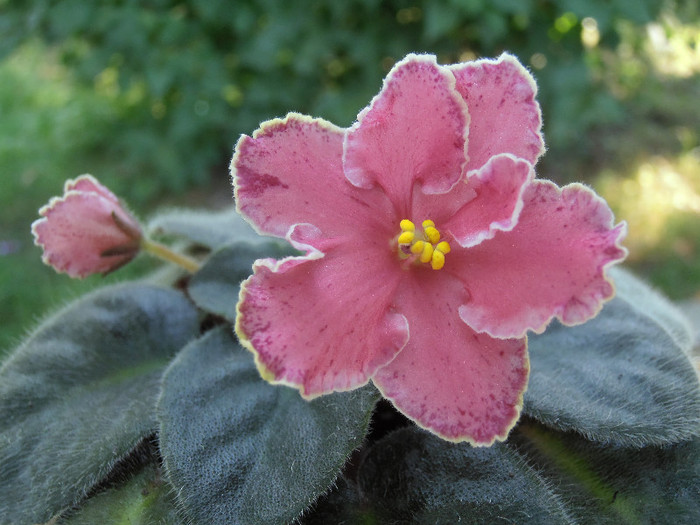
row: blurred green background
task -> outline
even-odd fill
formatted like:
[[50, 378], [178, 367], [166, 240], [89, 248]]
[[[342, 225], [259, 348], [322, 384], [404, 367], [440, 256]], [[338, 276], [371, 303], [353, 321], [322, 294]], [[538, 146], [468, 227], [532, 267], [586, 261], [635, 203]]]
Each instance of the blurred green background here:
[[[94, 174], [144, 216], [158, 205], [223, 206], [231, 202], [227, 168], [234, 142], [241, 133], [252, 133], [260, 121], [294, 110], [325, 118], [346, 127], [377, 92], [388, 69], [408, 52], [431, 52], [444, 64], [510, 51], [532, 70], [539, 84], [548, 152], [538, 166], [539, 175], [562, 183], [578, 180], [592, 185], [609, 200], [618, 217], [629, 221], [630, 264], [675, 300], [698, 294], [700, 285], [700, 14], [697, 2], [642, 0], [364, 0], [283, 2], [279, 0], [95, 0], [0, 0], [0, 333], [0, 352], [11, 349], [45, 312], [104, 282], [99, 276], [76, 282], [43, 266], [29, 230], [38, 208], [61, 191], [64, 180], [86, 172]], [[107, 279], [130, 278], [152, 268], [142, 260]]]

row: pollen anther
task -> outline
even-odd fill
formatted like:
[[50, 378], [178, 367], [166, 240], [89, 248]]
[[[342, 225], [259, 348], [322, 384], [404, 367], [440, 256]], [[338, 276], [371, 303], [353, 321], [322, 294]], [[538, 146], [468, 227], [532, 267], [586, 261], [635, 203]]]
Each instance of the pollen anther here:
[[435, 270], [439, 270], [444, 266], [445, 262], [445, 254], [437, 249], [433, 251], [431, 259], [431, 267]]
[[451, 250], [450, 244], [446, 241], [440, 241], [435, 248], [437, 250], [443, 253], [444, 254], [448, 254]]
[[427, 244], [423, 241], [419, 240], [412, 244], [410, 250], [413, 253], [417, 255], [421, 254], [423, 251], [424, 245]]
[[430, 262], [432, 258], [434, 250], [433, 245], [427, 242], [425, 242], [423, 246], [423, 248], [422, 252], [420, 256], [420, 261], [424, 263]]
[[440, 238], [440, 234], [438, 230], [434, 227], [430, 226], [424, 229], [424, 233], [427, 238], [431, 243], [435, 244], [439, 242]]
[[402, 245], [410, 245], [414, 239], [415, 235], [416, 234], [412, 231], [405, 231], [400, 234], [398, 239], [398, 243]]
[[445, 255], [450, 252], [451, 248], [447, 241], [441, 241], [441, 236], [439, 231], [432, 220], [425, 220], [421, 223], [422, 227], [422, 231], [417, 231], [414, 223], [409, 220], [405, 219], [400, 222], [401, 232], [396, 240], [399, 247], [399, 255], [401, 259], [412, 258], [411, 260], [423, 263], [430, 263], [433, 269], [438, 270], [444, 267], [445, 261]]
[[405, 219], [400, 222], [400, 227], [403, 232], [411, 232], [415, 231], [415, 227], [414, 223], [409, 220]]

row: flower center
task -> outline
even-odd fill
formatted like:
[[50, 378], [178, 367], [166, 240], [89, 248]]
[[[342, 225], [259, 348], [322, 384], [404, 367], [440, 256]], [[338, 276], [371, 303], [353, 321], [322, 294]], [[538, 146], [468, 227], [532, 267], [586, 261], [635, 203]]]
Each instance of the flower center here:
[[399, 249], [399, 253], [402, 258], [412, 257], [412, 259], [418, 260], [422, 263], [430, 263], [432, 268], [436, 270], [443, 268], [445, 261], [445, 255], [449, 253], [451, 248], [447, 241], [441, 241], [441, 236], [432, 220], [426, 220], [422, 222], [422, 230], [417, 231], [414, 223], [409, 220], [405, 219], [400, 221], [400, 226], [401, 232], [398, 237], [397, 241]]

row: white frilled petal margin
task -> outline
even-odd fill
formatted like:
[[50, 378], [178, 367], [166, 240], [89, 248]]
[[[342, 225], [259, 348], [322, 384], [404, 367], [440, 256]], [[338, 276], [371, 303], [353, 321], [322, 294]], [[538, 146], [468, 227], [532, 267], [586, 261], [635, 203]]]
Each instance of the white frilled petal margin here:
[[405, 348], [390, 362], [378, 370], [373, 381], [384, 397], [392, 401], [395, 407], [418, 425], [451, 442], [468, 442], [475, 446], [490, 446], [496, 441], [503, 441], [519, 418], [529, 375], [529, 363], [526, 338], [510, 339], [497, 339], [471, 329], [459, 316], [458, 305], [468, 299], [466, 291], [461, 283], [449, 274], [427, 268], [410, 273], [403, 282], [396, 299], [397, 309], [405, 314], [411, 329], [411, 336]]
[[509, 153], [534, 165], [546, 149], [541, 131], [542, 121], [540, 106], [536, 100], [537, 88], [534, 78], [515, 57], [504, 52], [500, 57], [493, 59], [484, 59], [446, 66], [456, 78], [456, 88], [466, 102], [470, 115], [468, 156], [469, 160], [466, 170], [469, 174], [481, 168], [491, 157], [503, 153]]
[[417, 218], [431, 218], [441, 231], [448, 233], [463, 248], [471, 247], [491, 238], [499, 231], [508, 231], [514, 228], [523, 206], [523, 194], [527, 186], [535, 178], [534, 169], [530, 163], [506, 153], [495, 156], [478, 170], [458, 183], [447, 194], [427, 195], [418, 189], [414, 192], [412, 217]]
[[[237, 309], [236, 332], [242, 345], [254, 353], [256, 363], [263, 378], [270, 382], [297, 388], [306, 399], [333, 392], [351, 390], [366, 384], [377, 369], [392, 360], [408, 341], [409, 333], [406, 318], [394, 310], [392, 301], [402, 273], [396, 269], [395, 256], [383, 246], [367, 247], [365, 252], [354, 250], [353, 244], [345, 242], [322, 242], [323, 252], [299, 240], [312, 238], [320, 233], [314, 226], [298, 225], [290, 230], [288, 240], [298, 249], [306, 251], [307, 255], [279, 260], [266, 259], [255, 261], [253, 275], [242, 283]], [[373, 278], [368, 278], [365, 257], [369, 254], [373, 263]]]
[[380, 92], [359, 115], [356, 123], [348, 130], [344, 145], [343, 165], [346, 176], [353, 185], [362, 188], [382, 187], [400, 215], [408, 211], [413, 187], [419, 183], [425, 193], [444, 193], [454, 186], [464, 173], [469, 123], [469, 112], [462, 98], [455, 88], [455, 79], [448, 69], [438, 65], [434, 56], [411, 54], [395, 65], [387, 76]]
[[457, 250], [450, 254], [455, 264], [448, 268], [465, 284], [470, 299], [459, 307], [460, 316], [471, 328], [498, 338], [523, 337], [528, 330], [541, 334], [554, 317], [569, 326], [583, 323], [598, 314], [604, 303], [614, 296], [614, 284], [607, 274], [607, 269], [625, 258], [628, 251], [620, 245], [626, 234], [625, 222], [615, 225], [613, 214], [605, 201], [590, 189], [580, 184], [571, 184], [561, 188], [547, 180], [534, 180], [528, 185], [524, 194], [524, 205], [516, 226], [511, 231], [497, 232], [494, 237], [466, 250]]
[[305, 223], [312, 224], [322, 232], [321, 237], [327, 239], [346, 236], [349, 229], [363, 228], [371, 230], [385, 224], [391, 215], [391, 204], [380, 189], [360, 190], [348, 182], [342, 169], [344, 130], [322, 119], [317, 119], [291, 112], [283, 119], [275, 119], [262, 123], [251, 137], [243, 135], [239, 140], [231, 163], [232, 179], [237, 210], [259, 234], [284, 238], [295, 225]]

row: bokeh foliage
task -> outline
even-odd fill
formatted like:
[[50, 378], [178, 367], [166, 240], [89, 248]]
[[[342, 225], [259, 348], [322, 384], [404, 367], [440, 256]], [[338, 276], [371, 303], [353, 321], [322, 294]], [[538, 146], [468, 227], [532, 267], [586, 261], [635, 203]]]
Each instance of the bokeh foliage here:
[[260, 121], [294, 110], [326, 118], [346, 126], [378, 90], [381, 80], [393, 63], [409, 52], [435, 52], [443, 63], [512, 51], [536, 70], [547, 127], [546, 135], [551, 151], [564, 150], [575, 144], [580, 157], [597, 145], [587, 134], [594, 126], [622, 122], [625, 111], [594, 73], [601, 57], [587, 53], [582, 30], [596, 30], [596, 49], [615, 49], [627, 24], [643, 24], [657, 17], [662, 3], [652, 0], [631, 3], [626, 0], [443, 0], [439, 1], [369, 0], [280, 2], [276, 0], [227, 1], [223, 0], [120, 0], [89, 2], [78, 0], [5, 0], [2, 21], [6, 36], [0, 43], [0, 52], [8, 53], [28, 39], [37, 35], [60, 50], [60, 56], [81, 81], [114, 101], [121, 115], [102, 136], [104, 148], [121, 161], [120, 178], [132, 198], [148, 198], [163, 190], [180, 190], [205, 180], [211, 168], [225, 162], [237, 135], [253, 131]]

